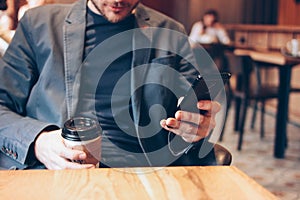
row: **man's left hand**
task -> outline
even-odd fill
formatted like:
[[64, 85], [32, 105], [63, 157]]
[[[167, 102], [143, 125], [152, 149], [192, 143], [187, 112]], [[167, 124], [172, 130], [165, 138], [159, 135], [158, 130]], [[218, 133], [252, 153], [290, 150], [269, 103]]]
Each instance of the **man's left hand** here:
[[209, 135], [210, 131], [216, 126], [215, 115], [221, 110], [221, 106], [217, 101], [202, 100], [197, 103], [197, 107], [199, 110], [206, 111], [205, 114], [193, 113], [179, 110], [175, 114], [175, 118], [170, 118], [161, 120], [160, 125], [165, 129], [173, 133], [182, 137], [185, 141], [190, 143], [199, 141], [201, 139]]

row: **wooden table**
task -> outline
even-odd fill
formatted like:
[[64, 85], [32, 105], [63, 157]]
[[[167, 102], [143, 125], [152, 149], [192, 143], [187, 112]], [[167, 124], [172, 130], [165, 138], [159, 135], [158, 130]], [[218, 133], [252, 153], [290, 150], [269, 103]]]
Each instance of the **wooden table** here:
[[86, 199], [173, 199], [187, 200], [198, 199], [244, 199], [253, 199], [258, 200], [277, 199], [274, 195], [269, 192], [235, 167], [218, 166], [216, 167], [177, 167], [155, 168], [139, 168], [117, 169], [101, 169], [79, 170], [62, 170], [58, 171], [42, 170], [6, 171], [0, 171], [0, 189], [1, 199]]
[[265, 66], [269, 65], [273, 66], [278, 67], [279, 71], [279, 94], [277, 107], [276, 124], [276, 129], [274, 151], [274, 156], [277, 158], [285, 158], [285, 150], [287, 143], [287, 126], [289, 103], [289, 95], [291, 87], [290, 88], [291, 82], [291, 72], [293, 67], [300, 64], [300, 59], [286, 56], [283, 55], [279, 52], [264, 52], [249, 50], [239, 49], [234, 50], [234, 54], [238, 56], [250, 56], [253, 61], [258, 65], [262, 65]]

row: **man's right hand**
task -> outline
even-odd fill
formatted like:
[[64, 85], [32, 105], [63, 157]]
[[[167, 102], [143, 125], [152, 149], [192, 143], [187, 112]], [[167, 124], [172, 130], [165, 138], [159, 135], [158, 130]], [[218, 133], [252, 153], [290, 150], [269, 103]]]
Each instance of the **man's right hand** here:
[[80, 169], [95, 168], [95, 165], [91, 164], [81, 164], [69, 161], [72, 160], [85, 160], [87, 156], [84, 151], [77, 150], [73, 150], [65, 146], [60, 135], [61, 135], [61, 130], [57, 130], [53, 131], [47, 132], [42, 132], [36, 140], [34, 150], [35, 148], [35, 154], [38, 160], [44, 164], [48, 169]]

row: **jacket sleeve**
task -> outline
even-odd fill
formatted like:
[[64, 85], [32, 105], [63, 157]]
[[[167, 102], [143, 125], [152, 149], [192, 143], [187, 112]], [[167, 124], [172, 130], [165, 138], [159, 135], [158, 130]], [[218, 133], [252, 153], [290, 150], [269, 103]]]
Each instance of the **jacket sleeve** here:
[[53, 125], [26, 116], [26, 109], [27, 101], [30, 96], [31, 89], [33, 88], [39, 76], [35, 61], [35, 54], [32, 39], [29, 30], [31, 26], [28, 16], [25, 15], [20, 22], [13, 39], [4, 56], [0, 61], [0, 150], [4, 153], [22, 164], [29, 164], [30, 160], [25, 158], [30, 157], [34, 155], [28, 155], [29, 148], [39, 133], [47, 127]]

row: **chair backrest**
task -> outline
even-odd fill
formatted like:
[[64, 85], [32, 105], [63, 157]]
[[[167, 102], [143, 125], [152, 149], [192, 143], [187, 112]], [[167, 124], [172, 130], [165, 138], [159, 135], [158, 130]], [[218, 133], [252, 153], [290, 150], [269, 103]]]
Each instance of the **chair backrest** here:
[[229, 52], [226, 52], [226, 57], [228, 61], [228, 66], [229, 70], [228, 71], [236, 78], [235, 81], [236, 81], [235, 86], [231, 85], [231, 89], [235, 90], [234, 91], [239, 93], [239, 95], [244, 94], [244, 95], [248, 95], [251, 89], [254, 90], [258, 90], [258, 88], [261, 84], [261, 82], [260, 75], [258, 70], [256, 70], [255, 66], [250, 57], [251, 56], [237, 56], [233, 54], [235, 53], [227, 51]]
[[7, 9], [7, 5], [6, 0], [0, 0], [0, 10], [6, 10]]
[[218, 165], [222, 165], [229, 166], [231, 164], [232, 160], [232, 155], [226, 148], [219, 144], [215, 144], [214, 147], [214, 151], [217, 164]]

